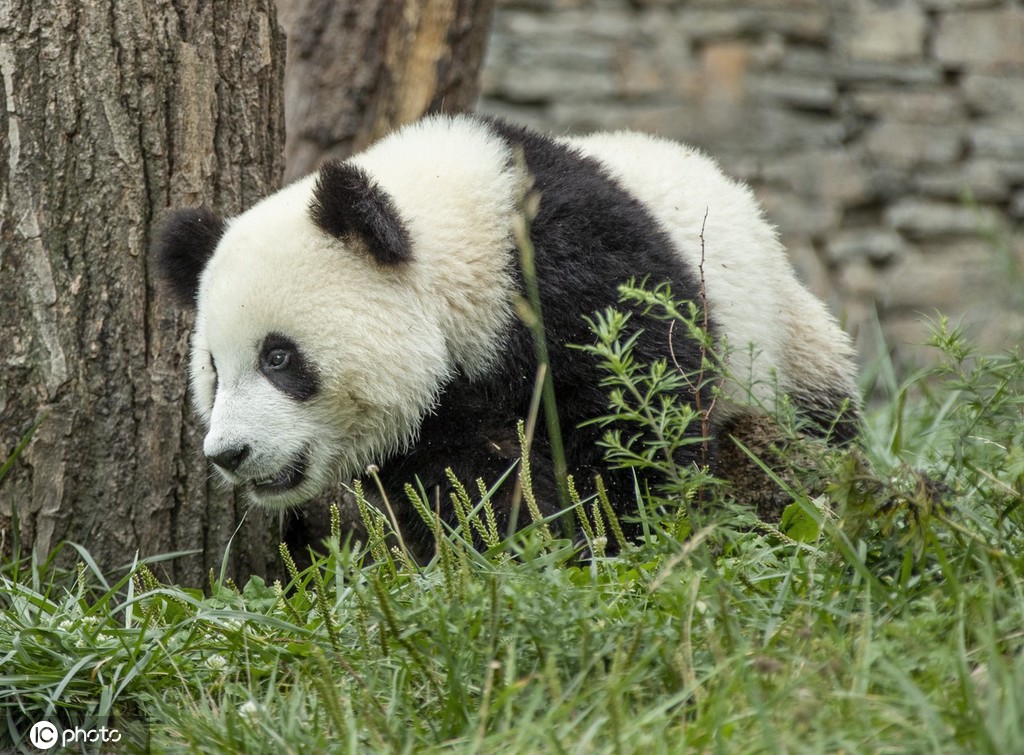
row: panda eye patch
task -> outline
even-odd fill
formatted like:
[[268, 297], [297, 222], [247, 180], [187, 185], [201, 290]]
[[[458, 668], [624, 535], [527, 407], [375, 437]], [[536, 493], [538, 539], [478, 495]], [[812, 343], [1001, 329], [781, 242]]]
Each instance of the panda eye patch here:
[[319, 376], [315, 365], [307, 359], [296, 342], [287, 336], [276, 333], [269, 333], [264, 339], [260, 347], [259, 360], [259, 371], [272, 385], [286, 395], [298, 401], [305, 401], [316, 395], [319, 389]]

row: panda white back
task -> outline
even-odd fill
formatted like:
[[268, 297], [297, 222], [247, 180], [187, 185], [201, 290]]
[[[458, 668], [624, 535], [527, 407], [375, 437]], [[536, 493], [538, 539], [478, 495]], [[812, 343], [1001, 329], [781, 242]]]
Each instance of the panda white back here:
[[692, 147], [642, 133], [621, 131], [566, 139], [567, 143], [600, 162], [625, 188], [643, 202], [670, 235], [677, 250], [693, 270], [702, 272], [710, 311], [726, 341], [724, 359], [728, 379], [723, 386], [723, 396], [729, 400], [720, 407], [720, 421], [750, 403], [771, 411], [782, 394], [799, 394], [800, 398], [835, 405], [837, 397], [856, 397], [851, 367], [854, 351], [850, 340], [823, 304], [800, 283], [786, 253], [749, 188], [725, 175], [714, 160]]

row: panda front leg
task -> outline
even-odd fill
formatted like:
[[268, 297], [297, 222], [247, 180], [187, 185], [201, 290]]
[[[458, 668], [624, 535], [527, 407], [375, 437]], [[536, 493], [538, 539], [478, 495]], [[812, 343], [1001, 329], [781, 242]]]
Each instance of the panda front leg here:
[[[469, 494], [474, 506], [480, 499], [477, 480], [482, 480], [488, 494], [488, 504], [493, 511], [499, 537], [503, 539], [533, 522], [522, 494], [520, 471], [522, 454], [515, 426], [481, 424], [471, 431], [438, 437], [427, 432], [410, 452], [382, 464], [377, 475], [388, 502], [379, 508], [393, 513], [403, 541], [418, 560], [429, 559], [433, 554], [435, 517], [447, 531], [456, 531], [461, 525], [452, 498], [458, 494], [449, 472]], [[559, 500], [548, 444], [542, 439], [536, 439], [530, 453], [530, 486], [541, 516], [547, 518], [559, 512]], [[409, 498], [405, 485], [411, 485], [432, 513], [431, 522], [426, 522]], [[466, 535], [478, 549], [487, 547], [477, 530]], [[364, 489], [380, 496], [377, 481], [371, 477], [364, 480]]]

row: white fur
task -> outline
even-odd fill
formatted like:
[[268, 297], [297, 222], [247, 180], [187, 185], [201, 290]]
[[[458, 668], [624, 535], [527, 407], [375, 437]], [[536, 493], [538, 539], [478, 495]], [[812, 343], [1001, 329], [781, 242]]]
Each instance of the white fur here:
[[408, 280], [417, 295], [427, 299], [442, 298], [439, 314], [453, 360], [470, 375], [482, 375], [496, 356], [501, 343], [499, 337], [513, 315], [509, 293], [512, 288], [513, 245], [509, 231], [522, 178], [513, 167], [510, 147], [479, 122], [464, 118], [433, 117], [417, 122], [381, 140], [366, 151], [352, 158], [352, 162], [366, 170], [394, 199], [415, 242], [415, 278]]
[[[386, 138], [354, 159], [392, 197], [413, 239], [413, 262], [388, 268], [316, 228], [308, 214], [316, 177], [301, 179], [232, 220], [201, 277], [191, 368], [194, 399], [209, 429], [203, 448], [208, 456], [247, 444], [253, 453], [228, 479], [235, 484], [272, 478], [305, 453], [309, 459], [309, 479], [294, 492], [259, 499], [260, 503], [285, 505], [310, 498], [339, 474], [350, 476], [413, 441], [422, 417], [436, 401], [438, 390], [457, 366], [470, 375], [481, 374], [495, 357], [511, 313], [509, 232], [518, 177], [510, 165], [508, 147], [477, 121], [436, 118], [425, 121]], [[321, 389], [316, 397], [299, 403], [272, 387], [257, 371], [258, 350], [267, 332], [282, 333], [295, 340], [320, 371]], [[210, 355], [217, 369], [216, 397]]]
[[727, 416], [740, 403], [770, 407], [779, 391], [820, 388], [824, 384], [855, 396], [851, 375], [852, 344], [825, 306], [800, 283], [783, 248], [748, 187], [725, 176], [714, 161], [694, 148], [645, 134], [623, 131], [564, 140], [601, 163], [620, 184], [646, 205], [669, 234], [695, 276], [703, 272], [710, 314], [727, 337], [725, 360], [727, 373], [733, 376], [723, 387], [723, 395], [732, 403], [721, 406]]

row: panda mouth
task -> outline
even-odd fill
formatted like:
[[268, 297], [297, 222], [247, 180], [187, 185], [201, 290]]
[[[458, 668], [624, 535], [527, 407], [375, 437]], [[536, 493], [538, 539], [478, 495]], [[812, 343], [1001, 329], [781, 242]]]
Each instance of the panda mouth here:
[[304, 453], [292, 461], [288, 463], [274, 476], [252, 480], [253, 491], [259, 495], [270, 495], [282, 493], [295, 489], [305, 481], [308, 467], [308, 455]]

